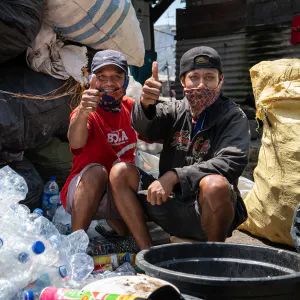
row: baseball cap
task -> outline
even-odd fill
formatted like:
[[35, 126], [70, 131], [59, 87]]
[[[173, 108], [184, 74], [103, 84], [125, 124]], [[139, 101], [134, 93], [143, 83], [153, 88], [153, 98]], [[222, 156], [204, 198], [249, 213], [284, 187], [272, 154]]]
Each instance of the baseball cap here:
[[128, 66], [127, 61], [123, 54], [117, 51], [111, 50], [105, 50], [101, 51], [98, 51], [93, 58], [92, 63], [91, 69], [93, 73], [99, 69], [100, 68], [107, 65], [113, 65], [117, 66], [122, 69], [125, 73], [127, 76], [128, 72]]
[[217, 69], [222, 73], [221, 59], [217, 51], [210, 47], [204, 46], [199, 46], [201, 47], [196, 47], [191, 49], [184, 53], [180, 61], [180, 76], [184, 75], [187, 72], [193, 70], [191, 69], [206, 68], [213, 68]]

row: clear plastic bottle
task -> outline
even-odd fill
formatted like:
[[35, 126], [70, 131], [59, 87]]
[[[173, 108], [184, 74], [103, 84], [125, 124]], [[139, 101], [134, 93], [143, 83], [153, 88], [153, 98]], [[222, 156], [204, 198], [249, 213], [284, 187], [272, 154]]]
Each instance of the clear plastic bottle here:
[[25, 290], [27, 291], [20, 291], [14, 298], [13, 296], [13, 300], [38, 300], [39, 298], [39, 294], [41, 293], [34, 293], [34, 292], [30, 290]]
[[45, 217], [49, 219], [51, 221], [53, 217], [57, 208], [57, 204], [59, 199], [59, 188], [56, 182], [56, 178], [55, 176], [51, 176], [49, 182], [47, 182], [44, 188], [43, 199], [42, 203]]
[[36, 208], [33, 212], [33, 213], [29, 215], [29, 219], [32, 221], [33, 221], [39, 217], [44, 215], [43, 210], [39, 208]]

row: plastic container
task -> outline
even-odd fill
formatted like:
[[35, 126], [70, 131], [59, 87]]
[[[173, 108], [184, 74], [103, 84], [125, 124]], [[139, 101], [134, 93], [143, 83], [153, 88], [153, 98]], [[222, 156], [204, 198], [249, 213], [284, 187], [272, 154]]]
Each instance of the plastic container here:
[[39, 208], [36, 208], [33, 212], [33, 213], [29, 215], [29, 219], [32, 221], [33, 221], [39, 217], [44, 215], [43, 210]]
[[46, 217], [50, 220], [52, 220], [53, 216], [54, 216], [57, 208], [57, 204], [59, 200], [59, 188], [56, 182], [56, 177], [51, 175], [49, 183], [48, 181], [44, 187], [44, 190], [42, 202], [45, 217]]
[[[158, 289], [164, 286], [171, 286], [177, 293], [179, 290], [168, 282], [160, 279], [152, 278], [148, 276], [142, 275], [144, 276], [124, 276], [108, 278], [103, 279], [92, 282], [81, 289], [84, 291], [100, 291], [103, 293], [113, 293], [123, 295], [125, 294], [130, 295], [134, 295], [140, 298], [147, 298]], [[176, 300], [171, 297], [167, 298], [160, 298], [158, 299], [171, 300]], [[103, 298], [108, 300], [112, 298]], [[118, 299], [125, 299], [120, 297]], [[98, 299], [104, 299], [99, 297]], [[153, 300], [152, 298], [149, 299]]]
[[58, 207], [52, 220], [53, 223], [60, 233], [66, 235], [71, 233], [71, 215], [65, 211], [64, 207], [62, 205]]
[[95, 266], [97, 266], [105, 264], [112, 264], [112, 265], [114, 269], [118, 267], [121, 264], [128, 262], [133, 265], [135, 264], [135, 259], [136, 255], [135, 254], [125, 253], [120, 253], [118, 254], [111, 254], [103, 256], [99, 256], [93, 257], [93, 259]]
[[72, 300], [93, 299], [114, 300], [122, 299], [127, 300], [133, 300], [135, 299], [140, 300], [142, 299], [134, 296], [119, 295], [117, 294], [111, 294], [100, 292], [95, 291], [91, 291], [73, 290], [64, 288], [46, 287], [42, 292], [40, 296], [40, 300], [51, 300], [55, 299], [64, 300], [74, 299]]
[[34, 292], [30, 290], [27, 290], [23, 292], [21, 291], [12, 299], [15, 300], [38, 300], [39, 298], [39, 293], [34, 293]]
[[216, 299], [220, 300], [235, 299], [264, 299], [273, 300], [300, 299], [300, 255], [289, 251], [279, 249], [255, 246], [221, 243], [184, 243], [159, 246], [146, 250], [141, 251], [136, 258], [136, 264], [149, 275], [169, 281], [178, 287], [182, 293], [203, 298], [207, 300]]

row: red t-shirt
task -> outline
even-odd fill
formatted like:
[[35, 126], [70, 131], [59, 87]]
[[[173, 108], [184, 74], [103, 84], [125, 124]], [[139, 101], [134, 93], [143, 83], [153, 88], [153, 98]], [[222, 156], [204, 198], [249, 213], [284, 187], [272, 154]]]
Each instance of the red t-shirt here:
[[[69, 183], [86, 165], [93, 163], [98, 163], [104, 165], [108, 172], [109, 172], [115, 162], [119, 160], [134, 163], [134, 156], [137, 140], [137, 135], [131, 125], [131, 121], [130, 116], [134, 100], [124, 95], [122, 103], [122, 108], [121, 112], [117, 113], [108, 112], [98, 107], [96, 112], [89, 115], [88, 122], [88, 137], [85, 146], [79, 149], [70, 149], [74, 156], [73, 156], [71, 173], [67, 179], [65, 184], [61, 192], [62, 205], [66, 206], [66, 199]], [[70, 117], [71, 123], [77, 111], [77, 108], [71, 113]]]

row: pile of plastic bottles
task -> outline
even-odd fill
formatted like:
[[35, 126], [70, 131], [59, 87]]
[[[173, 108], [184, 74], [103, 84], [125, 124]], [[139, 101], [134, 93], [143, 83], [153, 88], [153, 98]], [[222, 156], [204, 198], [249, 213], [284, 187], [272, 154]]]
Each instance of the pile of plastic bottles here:
[[23, 299], [23, 295], [22, 291], [34, 287], [40, 290], [46, 286], [67, 287], [81, 287], [85, 283], [96, 278], [90, 274], [94, 268], [93, 259], [85, 253], [90, 239], [82, 229], [69, 235], [61, 235], [57, 229], [50, 220], [42, 216], [42, 210], [37, 210], [33, 213], [24, 205], [17, 204], [19, 201], [24, 199], [28, 191], [25, 180], [15, 172], [7, 166], [0, 170], [0, 264], [1, 268], [0, 279], [0, 299]]

